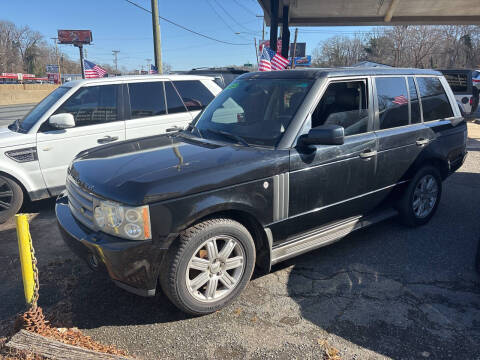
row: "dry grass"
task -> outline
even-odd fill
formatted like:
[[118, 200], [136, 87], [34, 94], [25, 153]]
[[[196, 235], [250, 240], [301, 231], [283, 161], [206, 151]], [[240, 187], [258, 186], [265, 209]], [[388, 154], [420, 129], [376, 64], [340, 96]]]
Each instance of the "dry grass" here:
[[334, 347], [330, 345], [326, 339], [318, 339], [318, 344], [320, 345], [324, 352], [323, 357], [324, 360], [341, 360], [340, 354], [339, 350]]

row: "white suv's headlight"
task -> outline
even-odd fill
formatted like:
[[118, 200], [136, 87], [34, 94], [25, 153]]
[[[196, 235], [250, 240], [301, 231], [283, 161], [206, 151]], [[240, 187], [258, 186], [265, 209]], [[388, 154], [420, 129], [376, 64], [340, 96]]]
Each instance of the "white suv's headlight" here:
[[95, 223], [100, 230], [107, 233], [120, 237], [132, 240], [144, 240], [151, 239], [151, 230], [149, 209], [148, 205], [137, 207], [124, 206], [113, 202], [97, 200], [94, 203], [94, 211], [93, 215]]

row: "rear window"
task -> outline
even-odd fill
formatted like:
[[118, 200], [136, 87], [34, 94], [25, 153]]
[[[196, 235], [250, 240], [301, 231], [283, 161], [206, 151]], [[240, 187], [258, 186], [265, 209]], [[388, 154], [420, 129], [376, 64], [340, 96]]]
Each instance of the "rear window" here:
[[416, 79], [420, 93], [423, 112], [423, 118], [425, 122], [430, 121], [453, 117], [453, 112], [450, 103], [443, 87], [439, 79], [435, 77], [417, 77]]
[[444, 75], [451, 88], [454, 93], [465, 92], [467, 92], [469, 87], [468, 82], [468, 78], [467, 74], [446, 74]]
[[173, 82], [189, 111], [201, 110], [205, 108], [210, 102], [214, 97], [214, 96], [206, 87], [201, 81], [197, 80], [187, 81], [175, 81]]

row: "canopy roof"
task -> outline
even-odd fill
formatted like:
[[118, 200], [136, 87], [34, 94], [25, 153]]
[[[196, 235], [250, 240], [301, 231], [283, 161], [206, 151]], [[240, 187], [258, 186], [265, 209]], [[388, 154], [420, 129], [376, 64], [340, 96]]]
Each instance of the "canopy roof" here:
[[[480, 24], [480, 0], [475, 0], [279, 0], [279, 9], [278, 18], [282, 18], [282, 9], [284, 5], [289, 5], [289, 26], [337, 26], [384, 25], [401, 25], [420, 24], [426, 25], [443, 24]], [[271, 18], [271, 0], [257, 0], [264, 11], [266, 24], [270, 26]]]

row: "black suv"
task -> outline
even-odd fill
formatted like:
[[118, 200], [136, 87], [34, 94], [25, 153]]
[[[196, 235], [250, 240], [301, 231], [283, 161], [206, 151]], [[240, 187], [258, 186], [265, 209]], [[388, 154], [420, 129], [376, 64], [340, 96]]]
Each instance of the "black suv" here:
[[140, 295], [154, 295], [158, 284], [174, 304], [182, 310], [194, 314], [206, 314], [220, 309], [236, 298], [249, 281], [255, 266], [261, 271], [269, 271], [272, 264], [334, 242], [355, 230], [396, 215], [407, 225], [416, 226], [427, 223], [439, 204], [443, 181], [463, 164], [466, 153], [467, 129], [452, 92], [441, 73], [429, 70], [372, 68], [294, 70], [243, 74], [212, 101], [186, 130], [177, 133], [134, 140], [92, 149], [79, 154], [70, 167], [66, 192], [57, 200], [56, 213], [65, 241], [94, 268], [104, 267], [118, 286]]

